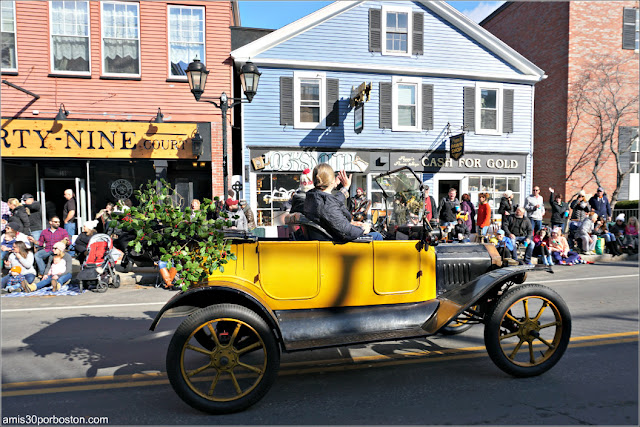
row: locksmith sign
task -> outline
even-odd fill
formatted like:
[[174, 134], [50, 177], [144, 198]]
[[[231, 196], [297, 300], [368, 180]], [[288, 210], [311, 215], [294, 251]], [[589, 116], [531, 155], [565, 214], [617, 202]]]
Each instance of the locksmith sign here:
[[405, 166], [411, 166], [415, 171], [426, 172], [436, 172], [493, 173], [524, 174], [526, 171], [526, 154], [500, 153], [491, 154], [487, 153], [465, 153], [464, 157], [457, 159], [453, 159], [445, 152], [436, 152], [427, 154], [423, 153], [399, 152], [390, 152], [390, 170]]
[[159, 123], [137, 122], [93, 121], [3, 119], [0, 134], [0, 152], [3, 157], [47, 157], [119, 159], [194, 159], [191, 140], [197, 129], [197, 123]]

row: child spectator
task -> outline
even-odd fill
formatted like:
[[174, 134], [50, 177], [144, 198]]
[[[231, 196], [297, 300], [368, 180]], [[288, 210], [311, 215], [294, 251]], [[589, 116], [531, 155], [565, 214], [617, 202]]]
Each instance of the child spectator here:
[[577, 252], [571, 251], [569, 249], [569, 245], [560, 228], [556, 226], [552, 231], [549, 243], [549, 249], [554, 260], [561, 265], [574, 265], [575, 263], [579, 263], [579, 256]]
[[465, 220], [468, 216], [461, 213], [462, 214], [457, 215], [457, 223], [453, 229], [454, 238], [460, 243], [466, 243], [470, 242], [470, 232], [466, 225]]
[[20, 290], [27, 282], [24, 275], [20, 272], [22, 270], [20, 266], [13, 266], [10, 270], [6, 287], [2, 289], [2, 294], [7, 293], [16, 292]]
[[496, 233], [496, 246], [499, 252], [503, 259], [511, 256], [515, 248], [515, 243], [509, 238], [505, 236], [505, 230], [499, 229]]
[[534, 237], [533, 240], [535, 247], [532, 255], [541, 257], [543, 262], [545, 266], [550, 266], [554, 264], [551, 254], [548, 247], [549, 243], [549, 237], [547, 234], [547, 230], [544, 228], [538, 231]]
[[637, 250], [638, 244], [638, 222], [636, 217], [630, 217], [629, 221], [626, 226], [624, 232], [624, 244], [627, 248]]

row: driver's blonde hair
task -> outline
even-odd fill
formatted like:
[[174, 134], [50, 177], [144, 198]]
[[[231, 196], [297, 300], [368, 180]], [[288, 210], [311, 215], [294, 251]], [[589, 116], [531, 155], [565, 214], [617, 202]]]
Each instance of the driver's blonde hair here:
[[316, 189], [323, 190], [327, 188], [332, 185], [335, 179], [335, 172], [329, 164], [325, 163], [321, 163], [316, 166], [313, 170], [313, 183]]

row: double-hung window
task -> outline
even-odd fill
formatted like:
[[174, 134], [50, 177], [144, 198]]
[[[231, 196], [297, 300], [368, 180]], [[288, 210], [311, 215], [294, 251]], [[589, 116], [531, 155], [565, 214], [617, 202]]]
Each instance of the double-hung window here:
[[295, 127], [305, 129], [326, 128], [326, 77], [325, 73], [294, 72], [294, 113]]
[[103, 74], [109, 76], [136, 77], [140, 76], [140, 43], [139, 20], [139, 4], [128, 2], [102, 2], [102, 40]]
[[89, 14], [89, 1], [53, 1], [50, 3], [51, 9], [51, 63], [52, 71], [56, 73], [90, 75], [90, 37]]
[[490, 85], [476, 84], [476, 98], [475, 134], [502, 134], [502, 86], [494, 84]]
[[2, 1], [0, 7], [0, 21], [2, 45], [1, 56], [2, 59], [1, 66], [2, 71], [17, 71], [17, 56], [15, 18], [15, 1]]
[[421, 78], [393, 77], [392, 98], [392, 130], [397, 131], [419, 131], [421, 128], [421, 117], [422, 99], [421, 82]]
[[383, 54], [407, 56], [411, 54], [412, 50], [412, 9], [404, 7], [382, 7], [382, 28], [383, 36], [382, 38]]
[[205, 11], [204, 7], [197, 7], [168, 5], [168, 12], [169, 20], [168, 25], [169, 63], [169, 77], [186, 76], [185, 70], [190, 62], [197, 58], [203, 63], [205, 63], [205, 40], [204, 17]]

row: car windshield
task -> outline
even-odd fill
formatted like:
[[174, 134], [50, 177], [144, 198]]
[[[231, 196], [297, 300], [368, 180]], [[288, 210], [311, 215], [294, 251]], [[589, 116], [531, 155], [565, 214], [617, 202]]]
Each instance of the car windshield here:
[[388, 225], [392, 226], [421, 225], [424, 209], [424, 199], [421, 182], [415, 174], [408, 168], [403, 168], [374, 178], [376, 183], [382, 190], [384, 203], [385, 207], [378, 212], [373, 212], [373, 218], [384, 218]]

